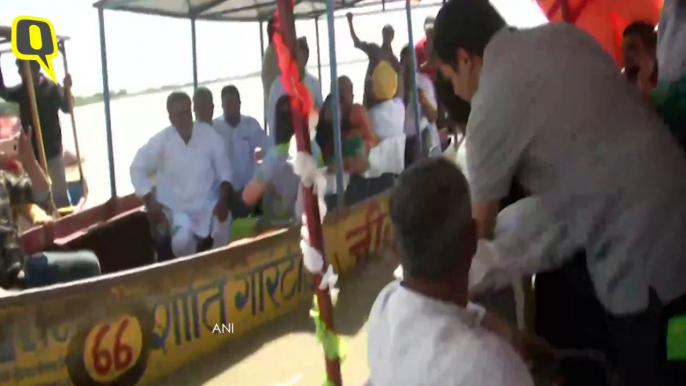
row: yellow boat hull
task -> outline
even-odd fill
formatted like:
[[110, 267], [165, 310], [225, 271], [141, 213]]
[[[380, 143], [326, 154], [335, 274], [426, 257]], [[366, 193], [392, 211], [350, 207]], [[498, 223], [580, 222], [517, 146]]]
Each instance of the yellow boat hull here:
[[[255, 239], [238, 241], [226, 248], [170, 262], [107, 275], [93, 280], [47, 289], [26, 292], [0, 299], [0, 359], [0, 386], [25, 386], [68, 385], [83, 386], [106, 385], [130, 386], [148, 384], [192, 361], [221, 347], [252, 329], [296, 309], [300, 302], [312, 300], [313, 280], [303, 267], [299, 247], [300, 228], [273, 232]], [[349, 208], [343, 213], [331, 213], [323, 224], [328, 262], [339, 272], [345, 272], [393, 244], [386, 193]]]

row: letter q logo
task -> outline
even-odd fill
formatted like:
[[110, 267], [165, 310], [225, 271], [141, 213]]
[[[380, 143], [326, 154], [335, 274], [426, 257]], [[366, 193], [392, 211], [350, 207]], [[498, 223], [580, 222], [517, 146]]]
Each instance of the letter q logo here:
[[38, 61], [43, 69], [56, 84], [57, 82], [52, 61], [57, 55], [58, 51], [57, 46], [57, 40], [52, 23], [48, 20], [43, 18], [28, 16], [17, 16], [12, 23], [12, 32], [11, 41], [13, 54], [20, 60], [34, 60]]

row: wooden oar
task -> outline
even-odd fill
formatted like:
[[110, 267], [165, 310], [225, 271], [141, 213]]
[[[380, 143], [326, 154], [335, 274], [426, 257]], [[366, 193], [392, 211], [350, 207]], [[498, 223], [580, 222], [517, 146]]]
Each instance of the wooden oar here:
[[[88, 189], [85, 180], [82, 167], [82, 161], [78, 139], [74, 111], [73, 100], [73, 95], [69, 95], [69, 113], [72, 125], [74, 141], [79, 174], [80, 180], [82, 187], [82, 198], [86, 200], [88, 193]], [[62, 54], [64, 68], [66, 74], [69, 74], [67, 57], [66, 53], [65, 42], [61, 41], [58, 46]]]
[[[35, 93], [34, 85], [29, 65], [29, 61], [22, 61], [22, 70], [26, 84], [31, 110], [34, 136], [35, 137], [38, 149], [38, 161], [48, 181], [50, 188], [52, 184], [48, 170], [47, 163], [43, 141], [42, 134]], [[49, 210], [55, 219], [59, 217], [52, 193], [49, 196]]]

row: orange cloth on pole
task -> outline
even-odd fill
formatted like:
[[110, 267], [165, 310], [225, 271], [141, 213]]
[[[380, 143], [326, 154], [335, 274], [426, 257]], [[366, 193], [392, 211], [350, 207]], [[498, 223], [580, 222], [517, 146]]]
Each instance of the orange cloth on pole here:
[[566, 2], [568, 11], [566, 21], [572, 23], [585, 30], [597, 39], [600, 43], [613, 57], [619, 65], [621, 63], [622, 55], [621, 43], [623, 30], [631, 23], [637, 21], [644, 21], [655, 25], [658, 21], [663, 2], [662, 0], [536, 0], [550, 22], [564, 21], [561, 2]]

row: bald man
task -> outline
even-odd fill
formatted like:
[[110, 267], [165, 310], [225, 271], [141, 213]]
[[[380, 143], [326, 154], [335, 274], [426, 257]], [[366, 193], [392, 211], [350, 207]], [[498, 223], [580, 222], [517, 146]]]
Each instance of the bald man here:
[[193, 105], [196, 121], [206, 123], [212, 126], [214, 108], [213, 97], [212, 93], [209, 89], [204, 87], [196, 88], [193, 98]]

